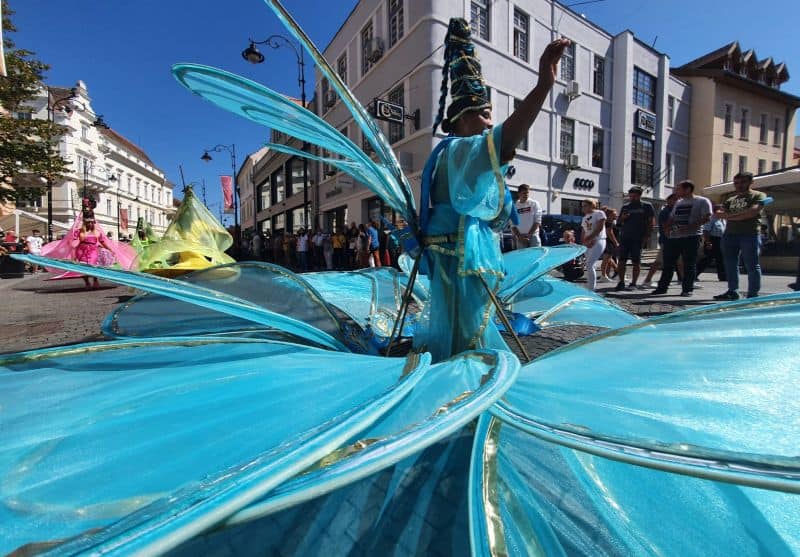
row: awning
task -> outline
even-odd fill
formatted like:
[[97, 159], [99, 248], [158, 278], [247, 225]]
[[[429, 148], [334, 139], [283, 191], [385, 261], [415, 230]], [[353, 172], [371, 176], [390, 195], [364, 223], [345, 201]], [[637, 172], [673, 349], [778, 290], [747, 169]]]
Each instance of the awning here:
[[[20, 209], [16, 209], [11, 213], [0, 216], [0, 227], [4, 230], [13, 230], [18, 238], [24, 238], [31, 234], [34, 228], [39, 229], [46, 238], [47, 228], [47, 217], [39, 214], [26, 211]], [[70, 225], [54, 220], [52, 223], [55, 231], [55, 229], [69, 230]]]
[[[766, 207], [769, 214], [782, 214], [792, 216], [800, 216], [800, 165], [773, 172], [754, 176], [753, 189], [760, 191], [773, 198], [774, 202]], [[725, 194], [733, 192], [735, 188], [732, 181], [705, 187], [703, 191], [705, 195], [715, 200], [721, 200]]]

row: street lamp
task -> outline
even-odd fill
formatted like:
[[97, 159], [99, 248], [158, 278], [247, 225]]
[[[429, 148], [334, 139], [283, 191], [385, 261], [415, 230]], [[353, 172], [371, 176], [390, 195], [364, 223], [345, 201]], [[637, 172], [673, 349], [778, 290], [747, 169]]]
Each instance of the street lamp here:
[[238, 213], [238, 184], [236, 181], [236, 157], [235, 144], [227, 145], [219, 144], [212, 148], [206, 149], [200, 159], [207, 163], [213, 160], [209, 152], [220, 152], [225, 151], [229, 152], [231, 159], [232, 173], [231, 177], [233, 188], [234, 214], [234, 234], [235, 240], [234, 253], [238, 255], [239, 251], [239, 245], [241, 241], [239, 228]]
[[[256, 41], [249, 37], [250, 44], [241, 54], [244, 59], [253, 64], [259, 64], [265, 61], [265, 56], [259, 51], [256, 45], [265, 45], [270, 47], [276, 49], [282, 46], [288, 46], [295, 52], [298, 66], [298, 81], [301, 91], [301, 103], [303, 108], [307, 108], [306, 101], [304, 69], [304, 57], [302, 47], [298, 48], [295, 43], [284, 36], [279, 34], [274, 34], [261, 41]], [[304, 227], [308, 228], [308, 161], [306, 157], [303, 157], [303, 205]], [[307, 151], [308, 147], [308, 143], [304, 141], [302, 146], [303, 151]]]
[[[53, 98], [52, 92], [50, 87], [46, 85], [47, 95], [47, 113], [49, 124], [55, 124], [55, 112], [60, 105], [67, 109], [71, 109], [67, 103], [78, 97], [78, 91], [76, 87], [71, 88], [68, 96], [57, 99]], [[48, 242], [53, 242], [53, 200], [52, 195], [53, 183], [52, 176], [46, 176], [47, 184], [47, 234]]]

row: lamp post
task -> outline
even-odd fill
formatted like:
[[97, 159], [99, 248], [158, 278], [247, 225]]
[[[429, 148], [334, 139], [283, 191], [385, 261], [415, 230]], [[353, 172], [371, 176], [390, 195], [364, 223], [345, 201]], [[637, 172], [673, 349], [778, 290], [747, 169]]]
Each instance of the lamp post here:
[[[55, 124], [55, 111], [60, 107], [68, 107], [68, 102], [78, 97], [77, 88], [71, 88], [69, 95], [58, 99], [54, 99], [51, 88], [46, 85], [47, 95], [47, 114], [49, 123]], [[53, 182], [51, 175], [46, 177], [47, 185], [47, 236], [48, 242], [53, 242], [53, 200], [52, 196]]]
[[[259, 51], [256, 45], [265, 45], [275, 49], [281, 46], [288, 46], [295, 52], [298, 66], [298, 81], [301, 91], [301, 103], [303, 108], [307, 108], [306, 101], [304, 69], [304, 57], [302, 47], [298, 48], [293, 42], [284, 36], [279, 34], [274, 34], [261, 41], [256, 41], [249, 37], [249, 47], [240, 53], [244, 59], [253, 64], [259, 64], [265, 61], [265, 56]], [[303, 157], [303, 204], [304, 226], [307, 228], [309, 224], [308, 215], [308, 161], [306, 157]], [[303, 142], [302, 150], [307, 152], [308, 146], [308, 142]]]
[[235, 144], [227, 145], [219, 144], [214, 147], [209, 149], [205, 149], [201, 159], [206, 162], [213, 160], [208, 152], [218, 152], [227, 151], [231, 157], [232, 174], [231, 176], [233, 188], [234, 214], [234, 232], [235, 242], [234, 253], [238, 256], [241, 239], [240, 236], [238, 216], [238, 183], [236, 183], [236, 157]]

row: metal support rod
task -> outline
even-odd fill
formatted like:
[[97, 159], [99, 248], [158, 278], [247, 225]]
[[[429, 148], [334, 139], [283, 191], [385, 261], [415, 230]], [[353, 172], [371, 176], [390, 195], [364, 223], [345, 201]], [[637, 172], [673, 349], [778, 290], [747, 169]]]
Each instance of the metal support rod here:
[[479, 274], [478, 275], [492, 302], [495, 306], [499, 316], [506, 329], [513, 337], [522, 354], [526, 357], [526, 362], [530, 362], [531, 358], [524, 347], [519, 338], [514, 331], [507, 317], [501, 304], [488, 284], [483, 276]]
[[422, 255], [421, 253], [416, 259], [410, 275], [408, 283], [404, 293], [400, 309], [393, 328], [386, 351], [386, 355], [389, 355], [396, 336], [399, 337], [402, 333], [402, 328], [412, 296], [415, 283]]

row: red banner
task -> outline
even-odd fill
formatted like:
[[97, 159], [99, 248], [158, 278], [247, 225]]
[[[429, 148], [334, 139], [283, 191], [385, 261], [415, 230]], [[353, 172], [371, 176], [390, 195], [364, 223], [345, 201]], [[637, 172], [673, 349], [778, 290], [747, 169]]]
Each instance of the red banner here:
[[228, 175], [221, 175], [220, 179], [222, 187], [223, 201], [224, 202], [223, 209], [223, 213], [233, 213], [234, 209], [232, 185], [232, 177]]
[[121, 231], [128, 232], [128, 210], [126, 209], [120, 208], [119, 211], [120, 227]]

